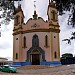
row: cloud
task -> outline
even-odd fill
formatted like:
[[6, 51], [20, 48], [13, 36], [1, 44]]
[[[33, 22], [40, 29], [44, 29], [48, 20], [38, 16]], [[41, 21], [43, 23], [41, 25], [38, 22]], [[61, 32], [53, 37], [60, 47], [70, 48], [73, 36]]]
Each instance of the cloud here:
[[37, 0], [36, 3], [36, 10], [39, 16], [45, 18], [43, 19], [47, 19], [47, 12], [48, 4], [48, 0]]
[[65, 53], [72, 53], [74, 56], [74, 40], [71, 41], [71, 45], [68, 44], [67, 41], [61, 41], [64, 39], [69, 39], [72, 35], [71, 34], [74, 30], [75, 32], [75, 29], [70, 26], [67, 25], [68, 15], [70, 12], [66, 12], [63, 16], [59, 16], [59, 20], [60, 28], [61, 32], [60, 30], [60, 53], [61, 55]]
[[13, 38], [12, 34], [13, 30], [12, 32], [13, 28], [13, 21], [10, 21], [12, 22], [8, 25], [2, 25], [1, 27], [1, 31], [0, 44], [0, 57], [7, 57], [5, 58], [9, 57], [12, 61], [13, 49]]
[[0, 49], [1, 49], [5, 50], [12, 46], [9, 44], [11, 43], [6, 42], [1, 44], [0, 45]]
[[11, 48], [7, 48], [9, 49], [3, 50], [4, 49], [0, 50], [0, 57], [7, 58], [9, 58], [11, 61], [13, 57], [13, 50]]

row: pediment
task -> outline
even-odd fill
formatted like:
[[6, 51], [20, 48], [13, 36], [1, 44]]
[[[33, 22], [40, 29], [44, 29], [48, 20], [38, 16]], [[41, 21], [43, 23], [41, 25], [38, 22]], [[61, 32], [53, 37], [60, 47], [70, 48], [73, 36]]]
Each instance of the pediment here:
[[28, 27], [34, 28], [38, 28], [43, 27], [48, 25], [48, 22], [44, 21], [43, 18], [40, 17], [39, 16], [37, 20], [32, 19], [32, 18], [27, 21], [25, 25]]
[[33, 29], [33, 31], [37, 30], [37, 31], [41, 30], [45, 30], [49, 29], [49, 22], [48, 21], [44, 21], [43, 18], [39, 17], [36, 19], [36, 20], [31, 18], [26, 22], [27, 23], [22, 26], [24, 32], [25, 30], [25, 32], [32, 31]]

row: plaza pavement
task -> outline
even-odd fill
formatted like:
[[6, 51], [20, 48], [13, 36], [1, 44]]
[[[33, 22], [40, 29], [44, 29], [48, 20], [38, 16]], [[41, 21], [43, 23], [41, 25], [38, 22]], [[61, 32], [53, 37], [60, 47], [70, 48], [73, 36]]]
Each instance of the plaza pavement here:
[[17, 73], [10, 73], [0, 72], [0, 75], [75, 75], [75, 64], [71, 64], [73, 65], [65, 65], [53, 67], [49, 68], [39, 69], [29, 69], [25, 70], [27, 69], [24, 70], [19, 68], [17, 69]]

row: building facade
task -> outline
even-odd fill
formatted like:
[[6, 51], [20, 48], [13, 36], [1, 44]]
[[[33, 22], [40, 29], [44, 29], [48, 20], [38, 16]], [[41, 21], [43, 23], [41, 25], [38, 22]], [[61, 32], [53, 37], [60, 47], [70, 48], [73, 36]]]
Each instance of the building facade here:
[[14, 22], [13, 37], [13, 64], [24, 65], [47, 65], [56, 64], [60, 64], [60, 51], [59, 36], [60, 31], [59, 26], [60, 28], [58, 21], [58, 16], [57, 12], [58, 13], [54, 3], [53, 2], [53, 1], [50, 2], [49, 0], [49, 3], [47, 11], [48, 20], [44, 21], [44, 19], [40, 17], [38, 17], [38, 13], [37, 15], [36, 11], [34, 11], [33, 18], [30, 18], [25, 24], [24, 21], [24, 16], [23, 12], [21, 8], [21, 5], [17, 6], [19, 7], [15, 9], [14, 16]]

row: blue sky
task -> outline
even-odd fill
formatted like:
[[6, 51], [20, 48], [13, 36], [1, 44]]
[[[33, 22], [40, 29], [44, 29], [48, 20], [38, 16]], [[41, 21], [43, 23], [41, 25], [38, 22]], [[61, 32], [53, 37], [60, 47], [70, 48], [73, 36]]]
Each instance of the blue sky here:
[[[2, 25], [0, 31], [1, 31], [0, 44], [0, 57], [5, 57], [9, 59], [10, 60], [12, 60], [13, 54], [13, 35], [12, 37], [13, 29], [13, 21], [11, 21], [9, 25]], [[62, 42], [63, 39], [68, 38], [71, 36], [71, 32], [74, 31], [75, 31], [75, 29], [71, 27], [70, 28], [67, 24], [68, 16], [69, 12], [65, 12], [67, 13], [62, 16], [58, 16], [59, 19], [60, 31], [61, 29], [60, 34], [60, 54], [66, 53], [70, 53], [74, 54], [74, 51], [75, 47], [73, 46], [75, 46], [74, 42], [75, 40], [72, 41], [71, 45], [67, 44], [67, 42]], [[22, 8], [24, 12], [25, 17], [24, 21], [25, 19], [25, 22], [30, 18], [32, 17], [34, 10], [34, 0], [24, 0], [20, 3], [22, 4]], [[47, 20], [47, 14], [48, 0], [36, 0], [36, 4], [35, 2], [36, 6], [36, 9], [38, 16], [44, 18], [42, 19]], [[15, 4], [17, 7], [17, 2]]]

